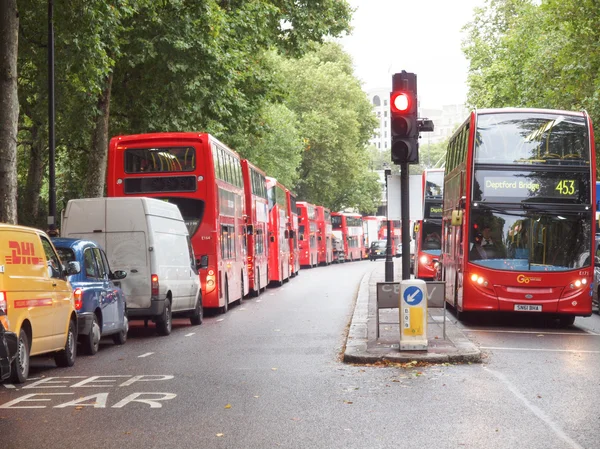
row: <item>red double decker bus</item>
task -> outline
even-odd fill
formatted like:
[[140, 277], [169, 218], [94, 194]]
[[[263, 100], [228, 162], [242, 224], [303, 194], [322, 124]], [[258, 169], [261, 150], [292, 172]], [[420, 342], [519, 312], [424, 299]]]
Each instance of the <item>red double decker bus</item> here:
[[442, 236], [442, 275], [446, 285], [445, 300], [457, 309], [458, 316], [469, 311], [503, 311], [544, 314], [558, 317], [563, 326], [571, 325], [577, 316], [589, 316], [592, 312], [592, 292], [594, 276], [594, 252], [596, 159], [592, 125], [588, 113], [538, 109], [488, 109], [474, 111], [450, 138], [445, 167]]
[[364, 250], [363, 258], [367, 258], [369, 254], [369, 250], [371, 246], [375, 241], [382, 240], [379, 235], [382, 224], [386, 223], [385, 217], [377, 216], [364, 216], [363, 219]]
[[330, 210], [322, 206], [316, 206], [317, 220], [317, 235], [318, 257], [318, 264], [323, 265], [330, 265], [333, 261], [332, 227], [331, 218], [331, 214]]
[[245, 195], [247, 250], [248, 283], [250, 291], [257, 297], [263, 289], [264, 290], [269, 282], [268, 277], [268, 247], [267, 240], [269, 216], [265, 173], [245, 159], [241, 161]]
[[415, 245], [415, 252], [414, 273], [415, 277], [425, 280], [433, 280], [435, 276], [441, 252], [441, 225], [443, 201], [443, 189], [444, 169], [427, 169], [422, 173], [423, 185], [423, 220], [419, 220], [415, 225], [416, 232]]
[[299, 237], [300, 267], [316, 267], [318, 263], [317, 226], [317, 218], [316, 207], [309, 203], [302, 201], [297, 202], [299, 230]]
[[288, 201], [288, 209], [289, 223], [288, 221], [289, 233], [290, 259], [290, 269], [291, 277], [294, 277], [299, 274], [300, 266], [300, 257], [298, 237], [299, 225], [296, 195], [292, 193], [289, 189], [286, 189]]
[[278, 182], [275, 178], [267, 177], [267, 193], [269, 213], [268, 233], [269, 237], [268, 262], [268, 274], [269, 282], [279, 286], [290, 278], [290, 255], [289, 232], [289, 221], [288, 204], [286, 188]]
[[362, 217], [358, 214], [335, 212], [331, 214], [333, 234], [344, 243], [345, 261], [361, 260], [364, 252], [364, 246]]
[[[400, 256], [401, 252], [401, 244], [402, 240], [401, 237], [402, 229], [400, 220], [391, 220], [390, 225], [391, 234], [392, 238], [392, 255]], [[379, 240], [387, 240], [387, 227], [388, 223], [386, 218], [382, 217], [380, 224], [379, 233]], [[411, 251], [411, 265], [412, 263], [412, 253]]]
[[220, 308], [223, 313], [227, 312], [230, 302], [240, 301], [248, 292], [248, 280], [246, 260], [246, 226], [244, 222], [244, 189], [240, 156], [208, 133], [181, 133], [156, 133], [112, 137], [109, 146], [107, 180], [107, 193], [109, 197], [142, 196], [159, 198], [177, 204], [187, 225], [195, 257], [208, 259], [208, 267], [200, 270], [203, 296], [203, 308]]

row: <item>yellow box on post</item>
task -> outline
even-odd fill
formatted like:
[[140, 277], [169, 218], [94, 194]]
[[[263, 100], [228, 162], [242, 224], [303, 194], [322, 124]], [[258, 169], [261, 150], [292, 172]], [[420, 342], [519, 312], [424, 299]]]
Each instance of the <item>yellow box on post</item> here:
[[428, 345], [427, 334], [427, 290], [426, 281], [415, 279], [401, 281], [399, 301], [400, 343], [400, 350], [427, 350]]

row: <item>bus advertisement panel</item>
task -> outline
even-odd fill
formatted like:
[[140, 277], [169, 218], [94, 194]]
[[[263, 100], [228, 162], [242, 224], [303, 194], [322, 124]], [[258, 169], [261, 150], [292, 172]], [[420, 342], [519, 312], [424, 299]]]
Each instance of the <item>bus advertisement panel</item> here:
[[262, 171], [245, 159], [241, 161], [245, 195], [247, 250], [247, 261], [249, 290], [257, 297], [268, 285], [268, 246], [267, 242], [268, 228], [268, 205], [266, 183], [266, 176]]
[[439, 262], [441, 251], [441, 225], [443, 201], [443, 187], [444, 169], [428, 169], [423, 172], [423, 220], [419, 220], [415, 225], [416, 231], [414, 273], [416, 278], [427, 280], [433, 280], [436, 273], [436, 266]]
[[299, 237], [300, 267], [316, 267], [318, 263], [317, 228], [317, 217], [315, 205], [302, 201], [297, 202], [299, 226]]
[[268, 230], [269, 240], [268, 257], [269, 255], [268, 270], [269, 282], [279, 286], [290, 278], [290, 263], [289, 222], [288, 205], [286, 188], [278, 182], [275, 178], [267, 177], [267, 192], [269, 212], [269, 221]]
[[153, 133], [113, 137], [109, 147], [107, 177], [107, 193], [109, 197], [140, 196], [159, 198], [177, 205], [187, 225], [195, 258], [208, 258], [208, 267], [200, 270], [203, 296], [203, 306], [207, 308], [220, 308], [222, 312], [227, 312], [230, 302], [239, 301], [248, 293], [246, 234], [243, 181], [240, 157], [236, 153], [207, 133]]
[[364, 252], [363, 229], [362, 218], [359, 214], [345, 213], [338, 212], [331, 215], [332, 219], [333, 234], [342, 241], [344, 247], [345, 259], [347, 261], [361, 260]]
[[296, 195], [292, 193], [289, 189], [286, 189], [288, 201], [288, 220], [289, 236], [290, 258], [290, 273], [292, 278], [299, 274], [300, 266], [300, 255], [298, 238], [299, 226], [297, 203]]
[[321, 206], [316, 206], [317, 218], [317, 233], [318, 255], [318, 264], [323, 265], [328, 265], [333, 262], [333, 250], [332, 233], [331, 214], [330, 210]]
[[592, 311], [592, 292], [594, 268], [593, 246], [595, 225], [594, 206], [596, 199], [596, 166], [592, 123], [587, 113], [534, 109], [493, 109], [474, 111], [450, 139], [445, 167], [443, 217], [442, 276], [446, 283], [446, 300], [456, 308], [458, 314], [469, 311], [506, 311], [550, 314], [559, 318], [562, 325], [571, 325], [577, 316], [589, 316]]

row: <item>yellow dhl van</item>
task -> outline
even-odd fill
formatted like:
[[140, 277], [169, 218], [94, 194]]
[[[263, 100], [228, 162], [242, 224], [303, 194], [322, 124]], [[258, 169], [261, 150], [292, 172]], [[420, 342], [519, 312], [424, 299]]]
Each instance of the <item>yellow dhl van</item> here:
[[55, 352], [54, 358], [58, 366], [73, 366], [76, 354], [77, 319], [71, 286], [67, 280], [67, 275], [79, 272], [79, 264], [71, 262], [65, 270], [49, 238], [44, 232], [31, 228], [4, 224], [0, 224], [0, 307], [6, 311], [10, 330], [18, 336], [18, 346], [17, 355], [11, 366], [11, 382], [22, 383], [28, 378], [30, 356]]

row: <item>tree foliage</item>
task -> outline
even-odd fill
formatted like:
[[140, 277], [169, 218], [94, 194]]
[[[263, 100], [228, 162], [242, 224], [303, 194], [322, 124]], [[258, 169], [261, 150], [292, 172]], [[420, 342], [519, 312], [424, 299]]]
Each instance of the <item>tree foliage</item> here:
[[487, 0], [485, 6], [476, 10], [475, 18], [466, 26], [467, 36], [462, 49], [469, 61], [468, 87], [468, 103], [474, 107], [533, 107], [572, 110], [586, 109], [596, 123], [600, 118], [600, 10], [595, 0]]

